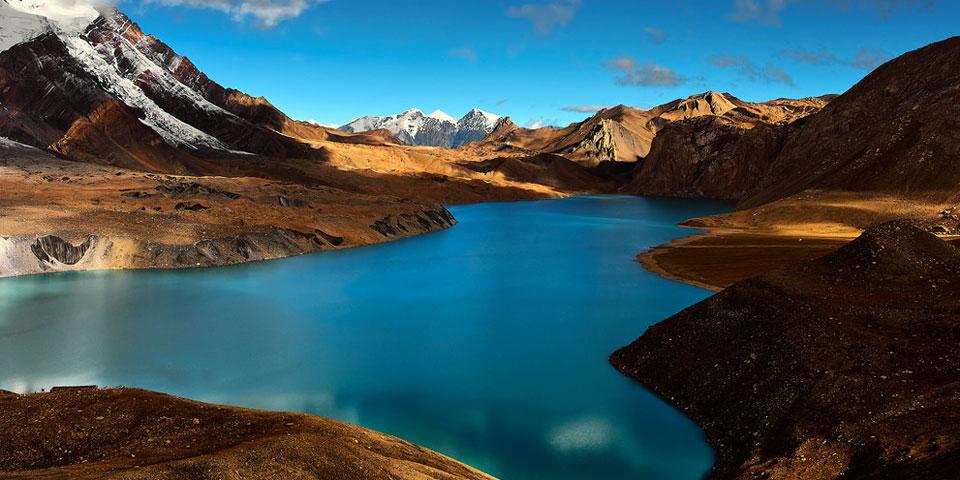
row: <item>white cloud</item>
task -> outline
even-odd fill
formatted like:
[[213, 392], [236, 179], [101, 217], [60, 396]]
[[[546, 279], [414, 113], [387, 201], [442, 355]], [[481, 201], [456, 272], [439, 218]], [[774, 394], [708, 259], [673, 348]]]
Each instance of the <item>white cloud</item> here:
[[749, 22], [753, 21], [765, 25], [780, 25], [780, 14], [787, 7], [788, 0], [734, 0], [734, 11], [728, 16], [732, 20], [742, 22]]
[[736, 57], [727, 55], [713, 56], [709, 61], [713, 66], [724, 69], [731, 69], [737, 72], [741, 76], [752, 82], [781, 83], [791, 86], [795, 86], [794, 80], [787, 72], [771, 63], [762, 68], [758, 66], [745, 56]]
[[880, 49], [872, 48], [861, 48], [854, 56], [845, 59], [837, 57], [825, 49], [818, 52], [790, 49], [782, 50], [779, 54], [780, 57], [792, 59], [798, 62], [809, 63], [815, 65], [828, 65], [839, 64], [854, 68], [868, 70], [872, 70], [889, 60], [890, 56]]
[[648, 36], [652, 42], [657, 44], [661, 44], [665, 41], [668, 36], [668, 32], [664, 29], [649, 27], [645, 27], [644, 31]]
[[605, 109], [610, 107], [603, 105], [580, 105], [578, 106], [571, 106], [563, 107], [562, 110], [567, 112], [584, 113], [595, 113], [601, 110]]
[[624, 73], [614, 81], [619, 85], [630, 86], [648, 86], [675, 87], [684, 84], [687, 80], [673, 70], [653, 62], [639, 64], [635, 59], [625, 56], [621, 56], [603, 63], [607, 69]]
[[555, 127], [558, 122], [554, 119], [547, 119], [542, 117], [540, 118], [534, 119], [526, 123], [523, 127], [530, 129], [536, 129], [548, 127]]
[[303, 12], [315, 4], [324, 3], [329, 0], [141, 0], [145, 3], [153, 3], [171, 6], [182, 6], [218, 10], [228, 14], [238, 21], [242, 21], [248, 18], [252, 18], [260, 25], [266, 28], [272, 28], [283, 21], [300, 16]]
[[314, 119], [309, 119], [311, 120], [306, 120], [306, 124], [307, 123], [317, 126], [335, 129], [339, 128], [340, 125], [335, 124], [331, 123], [323, 123], [318, 121]]
[[507, 15], [516, 18], [523, 18], [529, 20], [534, 26], [539, 35], [544, 36], [552, 32], [555, 27], [568, 25], [574, 18], [581, 4], [581, 0], [557, 0], [542, 4], [526, 4], [518, 6], [512, 6], [508, 8]]

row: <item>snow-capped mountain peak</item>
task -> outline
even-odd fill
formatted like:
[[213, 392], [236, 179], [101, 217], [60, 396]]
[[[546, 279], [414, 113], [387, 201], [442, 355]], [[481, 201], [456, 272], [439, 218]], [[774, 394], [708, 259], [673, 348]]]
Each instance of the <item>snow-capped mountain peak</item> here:
[[501, 117], [475, 108], [458, 120], [441, 110], [425, 115], [421, 110], [414, 108], [398, 114], [390, 116], [365, 116], [341, 126], [340, 130], [352, 133], [357, 133], [380, 129], [388, 130], [398, 138], [408, 144], [447, 147], [457, 147], [471, 141], [482, 139], [493, 130]]
[[35, 16], [46, 20], [53, 26], [67, 34], [76, 34], [81, 32], [103, 13], [108, 10], [105, 3], [81, 0], [1, 0], [11, 9], [18, 12]]
[[438, 109], [426, 116], [432, 118], [434, 118], [443, 121], [451, 122], [452, 123], [456, 122], [455, 118], [444, 112]]
[[466, 127], [486, 129], [493, 129], [502, 117], [476, 108], [474, 108], [459, 120], [458, 124], [461, 128]]

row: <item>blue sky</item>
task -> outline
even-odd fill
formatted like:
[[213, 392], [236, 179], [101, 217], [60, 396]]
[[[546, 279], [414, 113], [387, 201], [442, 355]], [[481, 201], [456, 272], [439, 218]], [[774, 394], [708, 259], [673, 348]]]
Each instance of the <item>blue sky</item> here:
[[379, 0], [123, 0], [119, 7], [142, 26], [191, 59], [214, 80], [254, 95], [264, 96], [294, 118], [341, 124], [365, 114], [389, 114], [416, 107], [428, 112], [440, 108], [458, 118], [473, 106], [511, 117], [521, 125], [567, 124], [590, 116], [590, 107], [620, 104], [648, 107], [707, 90], [727, 91], [743, 99], [756, 101], [844, 92], [880, 61], [960, 33], [960, 3], [952, 0], [679, 0], [668, 1], [615, 0]]

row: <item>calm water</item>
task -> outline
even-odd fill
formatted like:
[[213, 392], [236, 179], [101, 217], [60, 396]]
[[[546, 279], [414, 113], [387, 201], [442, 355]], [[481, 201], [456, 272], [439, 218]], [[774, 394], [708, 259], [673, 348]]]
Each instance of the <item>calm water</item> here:
[[722, 211], [724, 204], [621, 197], [582, 197], [565, 200], [464, 206], [451, 209], [461, 224], [448, 231], [378, 246], [235, 267], [191, 271], [84, 273], [0, 280], [0, 388], [27, 392], [64, 384], [126, 385], [154, 389], [211, 402], [320, 414], [394, 434], [439, 451], [505, 479], [699, 479], [712, 463], [712, 455], [696, 425], [609, 366], [607, 355], [641, 334], [646, 327], [709, 295], [705, 291], [665, 281], [644, 271], [632, 258], [643, 249], [692, 232], [673, 226], [684, 218]]

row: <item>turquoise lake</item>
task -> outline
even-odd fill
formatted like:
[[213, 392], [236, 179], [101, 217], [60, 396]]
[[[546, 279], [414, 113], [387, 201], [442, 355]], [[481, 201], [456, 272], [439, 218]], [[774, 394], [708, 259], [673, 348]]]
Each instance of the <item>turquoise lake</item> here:
[[547, 201], [469, 205], [450, 208], [460, 224], [447, 231], [376, 246], [232, 267], [188, 271], [88, 272], [0, 280], [0, 389], [28, 392], [63, 385], [135, 386], [216, 403], [318, 414], [379, 430], [434, 449], [506, 480], [701, 479], [714, 457], [696, 425], [638, 384], [620, 375], [606, 362], [609, 354], [642, 334], [647, 327], [709, 296], [709, 292], [662, 279], [645, 271], [633, 258], [643, 249], [695, 232], [674, 226], [686, 218], [728, 210], [723, 203], [599, 195]]

